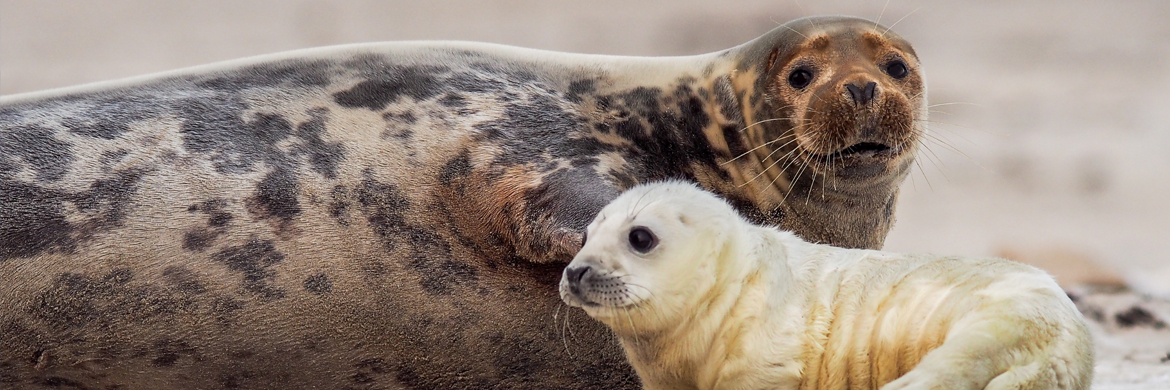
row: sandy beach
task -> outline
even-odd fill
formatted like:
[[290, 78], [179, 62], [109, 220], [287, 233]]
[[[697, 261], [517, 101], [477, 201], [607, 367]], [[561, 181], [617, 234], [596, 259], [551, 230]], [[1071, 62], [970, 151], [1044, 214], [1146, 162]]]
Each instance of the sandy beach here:
[[1170, 255], [1164, 244], [1170, 237], [1170, 152], [1170, 42], [1170, 2], [1161, 0], [1105, 1], [1073, 0], [980, 1], [976, 0], [728, 1], [538, 1], [534, 0], [397, 2], [389, 1], [210, 1], [163, 2], [140, 0], [70, 1], [0, 0], [0, 94], [6, 95], [131, 76], [273, 52], [334, 44], [397, 40], [474, 40], [561, 51], [627, 55], [682, 55], [703, 53], [739, 45], [791, 19], [814, 14], [848, 14], [878, 20], [912, 42], [925, 67], [931, 104], [930, 131], [913, 172], [902, 188], [895, 226], [886, 243], [885, 250], [1004, 257], [1037, 265], [1053, 274], [1075, 300], [1094, 330], [1097, 346], [1096, 389], [1170, 389]]

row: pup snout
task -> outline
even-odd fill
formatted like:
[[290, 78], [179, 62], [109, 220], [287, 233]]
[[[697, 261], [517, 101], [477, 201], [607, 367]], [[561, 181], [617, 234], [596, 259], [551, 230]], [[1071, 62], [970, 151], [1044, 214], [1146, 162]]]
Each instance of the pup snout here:
[[569, 267], [565, 269], [565, 278], [568, 282], [572, 288], [576, 289], [587, 274], [591, 272], [591, 266], [579, 266], [577, 267]]

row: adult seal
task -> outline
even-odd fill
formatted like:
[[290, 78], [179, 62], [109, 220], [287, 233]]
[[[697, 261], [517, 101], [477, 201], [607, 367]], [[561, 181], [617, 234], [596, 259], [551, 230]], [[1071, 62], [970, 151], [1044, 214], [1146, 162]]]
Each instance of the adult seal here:
[[1089, 389], [1093, 370], [1092, 338], [1076, 306], [1050, 276], [1033, 267], [1001, 259], [909, 255], [811, 244], [783, 230], [755, 225], [741, 218], [727, 203], [689, 183], [671, 182], [634, 187], [604, 208], [589, 227], [586, 243], [564, 272], [560, 287], [563, 299], [614, 329], [646, 389]]
[[642, 58], [557, 53], [478, 43], [424, 42], [363, 44], [298, 51], [77, 88], [6, 97], [0, 101], [0, 347], [5, 385], [109, 388], [633, 388], [638, 382], [609, 330], [561, 304], [556, 290], [561, 269], [577, 252], [584, 227], [604, 205], [637, 183], [673, 178], [691, 181], [722, 195], [756, 222], [779, 224], [810, 240], [852, 247], [878, 248], [891, 225], [896, 196], [924, 128], [926, 99], [920, 64], [908, 43], [872, 22], [840, 16], [796, 20], [737, 48], [690, 57]]

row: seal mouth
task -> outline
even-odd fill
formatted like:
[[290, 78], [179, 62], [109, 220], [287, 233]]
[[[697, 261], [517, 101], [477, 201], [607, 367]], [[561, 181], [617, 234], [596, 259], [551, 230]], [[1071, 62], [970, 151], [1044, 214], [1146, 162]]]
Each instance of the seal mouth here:
[[869, 142], [862, 142], [850, 146], [846, 148], [826, 156], [835, 159], [840, 158], [863, 157], [880, 157], [896, 153], [897, 149], [881, 143]]

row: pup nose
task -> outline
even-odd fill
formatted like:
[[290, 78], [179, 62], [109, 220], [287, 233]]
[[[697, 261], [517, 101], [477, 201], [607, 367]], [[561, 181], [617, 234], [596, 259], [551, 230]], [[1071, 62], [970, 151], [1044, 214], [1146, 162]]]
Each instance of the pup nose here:
[[565, 273], [566, 280], [573, 285], [578, 285], [583, 278], [591, 269], [591, 267], [587, 266], [580, 267], [566, 268]]
[[874, 98], [876, 91], [876, 83], [871, 81], [867, 83], [864, 87], [859, 87], [855, 84], [851, 83], [846, 84], [845, 86], [848, 91], [857, 105], [864, 105], [870, 102]]

